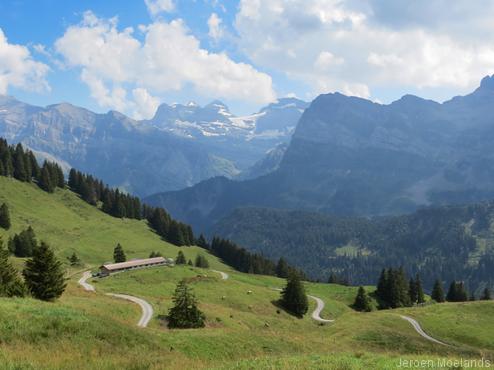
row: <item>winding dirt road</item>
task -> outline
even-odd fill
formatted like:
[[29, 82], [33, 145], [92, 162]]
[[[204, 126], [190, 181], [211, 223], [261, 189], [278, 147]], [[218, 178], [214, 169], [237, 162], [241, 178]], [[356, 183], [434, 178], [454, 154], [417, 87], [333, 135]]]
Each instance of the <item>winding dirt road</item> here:
[[219, 273], [221, 276], [222, 280], [227, 280], [229, 277], [230, 276], [226, 273], [221, 271], [215, 270], [211, 270], [212, 272]]
[[149, 303], [142, 299], [132, 296], [123, 294], [119, 294], [107, 293], [106, 295], [118, 298], [127, 300], [137, 304], [141, 307], [142, 311], [142, 315], [137, 325], [137, 326], [142, 327], [146, 327], [152, 318], [154, 313], [154, 311], [152, 307]]
[[92, 276], [91, 271], [87, 271], [85, 272], [84, 272], [82, 277], [79, 279], [78, 284], [82, 286], [86, 291], [90, 291], [95, 292], [95, 290], [94, 286], [88, 283], [87, 284], [87, 279], [91, 278]]
[[[148, 323], [153, 318], [154, 311], [151, 305], [143, 299], [128, 295], [120, 294], [107, 293], [106, 295], [118, 298], [127, 300], [137, 304], [141, 307], [142, 311], [142, 315], [137, 325], [137, 326], [142, 327], [147, 327]], [[95, 292], [95, 287], [86, 281], [93, 276], [90, 271], [84, 272], [82, 277], [78, 280], [78, 284], [80, 285], [87, 291]]]
[[400, 315], [401, 318], [407, 321], [412, 325], [416, 332], [424, 338], [430, 341], [441, 345], [448, 346], [450, 346], [449, 345], [438, 340], [430, 336], [426, 333], [425, 332], [420, 325], [416, 320], [410, 317], [402, 315]]
[[324, 323], [330, 323], [335, 321], [333, 320], [320, 318], [320, 314], [325, 307], [325, 303], [320, 298], [310, 295], [308, 295], [308, 297], [314, 300], [315, 300], [317, 305], [315, 310], [312, 313], [311, 317], [315, 320]]

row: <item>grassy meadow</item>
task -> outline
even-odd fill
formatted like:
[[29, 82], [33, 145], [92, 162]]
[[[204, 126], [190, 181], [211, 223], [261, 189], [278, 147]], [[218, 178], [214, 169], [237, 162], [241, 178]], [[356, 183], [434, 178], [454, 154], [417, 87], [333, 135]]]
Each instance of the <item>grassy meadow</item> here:
[[[435, 304], [417, 308], [359, 313], [349, 308], [358, 288], [331, 284], [305, 283], [307, 292], [322, 299], [326, 305], [320, 316], [336, 321], [330, 324], [321, 324], [311, 319], [310, 314], [316, 303], [310, 299], [309, 313], [302, 319], [294, 318], [275, 305], [280, 293], [272, 288], [283, 287], [284, 281], [275, 277], [252, 275], [236, 272], [211, 255], [207, 255], [211, 268], [227, 272], [230, 276], [228, 280], [222, 280], [220, 275], [210, 270], [186, 266], [158, 267], [121, 273], [106, 278], [90, 280], [96, 289], [96, 293], [85, 291], [76, 284], [83, 270], [95, 270], [101, 263], [111, 260], [114, 246], [120, 241], [129, 258], [147, 257], [151, 251], [159, 251], [165, 256], [174, 258], [181, 249], [188, 259], [207, 252], [196, 247], [176, 247], [163, 241], [142, 221], [113, 218], [86, 204], [70, 191], [57, 189], [54, 194], [44, 193], [32, 185], [0, 177], [0, 203], [6, 201], [10, 207], [13, 226], [8, 232], [0, 231], [3, 240], [31, 225], [39, 239], [47, 241], [63, 261], [75, 251], [87, 266], [68, 270], [68, 287], [61, 299], [53, 303], [40, 302], [29, 298], [21, 299], [0, 298], [0, 369], [41, 369], [45, 370], [90, 369], [368, 369], [395, 369], [401, 359], [460, 358], [485, 358], [494, 360], [494, 326], [492, 322], [494, 302], [474, 302], [462, 304]], [[205, 329], [167, 330], [165, 318], [176, 283], [185, 278], [192, 287], [207, 318]], [[148, 328], [142, 329], [135, 326], [141, 314], [139, 307], [133, 303], [105, 296], [109, 292], [130, 294], [147, 300], [153, 306], [155, 314]], [[409, 323], [400, 318], [400, 313], [416, 318], [429, 334], [452, 345], [448, 347], [428, 342], [417, 334]], [[24, 261], [13, 258], [15, 265], [21, 268]]]

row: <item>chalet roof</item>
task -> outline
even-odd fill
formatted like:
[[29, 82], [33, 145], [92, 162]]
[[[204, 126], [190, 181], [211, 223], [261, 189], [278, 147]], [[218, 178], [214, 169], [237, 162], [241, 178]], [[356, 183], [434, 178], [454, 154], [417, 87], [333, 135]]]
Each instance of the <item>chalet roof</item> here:
[[153, 264], [166, 263], [167, 261], [165, 258], [161, 257], [154, 257], [156, 258], [138, 259], [120, 263], [105, 264], [101, 266], [108, 270], [118, 270], [126, 268], [143, 266], [144, 265]]

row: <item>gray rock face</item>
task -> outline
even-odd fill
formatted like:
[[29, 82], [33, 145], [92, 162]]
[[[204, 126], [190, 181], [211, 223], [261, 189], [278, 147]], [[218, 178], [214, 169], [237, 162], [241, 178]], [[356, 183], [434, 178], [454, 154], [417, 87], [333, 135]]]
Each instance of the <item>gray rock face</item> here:
[[[208, 193], [207, 187], [199, 185], [195, 188], [182, 190], [191, 197], [180, 197], [184, 202], [176, 202], [178, 194], [161, 194], [158, 203], [168, 208], [176, 216], [205, 228], [217, 219], [214, 215], [224, 216], [238, 206], [262, 206], [293, 209], [315, 210], [338, 215], [382, 215], [406, 213], [425, 205], [477, 201], [494, 197], [494, 77], [486, 77], [479, 88], [469, 95], [452, 99], [442, 104], [408, 95], [389, 105], [381, 105], [363, 99], [336, 94], [322, 95], [315, 99], [301, 117], [288, 148], [276, 171], [257, 179], [240, 182], [231, 182], [222, 187], [222, 194], [216, 194], [216, 204], [209, 213], [191, 215], [188, 210], [192, 202], [202, 202], [198, 188]], [[149, 201], [157, 201], [156, 196]]]
[[[212, 177], [219, 176], [233, 177], [239, 174], [241, 169], [248, 168], [263, 157], [266, 151], [280, 143], [288, 141], [293, 131], [285, 130], [282, 135], [261, 140], [256, 138], [266, 133], [257, 127], [257, 121], [260, 116], [267, 124], [280, 118], [278, 105], [272, 112], [268, 106], [260, 113], [247, 117], [234, 117], [225, 105], [217, 100], [204, 107], [191, 103], [187, 105], [161, 105], [152, 120], [136, 121], [118, 112], [111, 111], [106, 114], [97, 114], [88, 110], [65, 103], [50, 106], [43, 108], [29, 105], [7, 96], [0, 96], [0, 135], [12, 143], [22, 142], [29, 147], [42, 159], [47, 158], [60, 162], [65, 169], [75, 167], [99, 177], [109, 184], [142, 196], [162, 191], [181, 189]], [[276, 121], [280, 128], [294, 127], [302, 112], [289, 107], [289, 113], [283, 115], [284, 121]], [[305, 103], [297, 101], [298, 106], [303, 107]]]

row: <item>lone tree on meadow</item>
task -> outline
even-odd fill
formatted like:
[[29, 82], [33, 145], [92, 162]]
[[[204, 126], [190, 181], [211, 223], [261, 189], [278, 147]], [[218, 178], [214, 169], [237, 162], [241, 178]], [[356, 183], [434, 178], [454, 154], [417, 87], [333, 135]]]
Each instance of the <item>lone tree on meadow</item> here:
[[64, 272], [62, 267], [62, 263], [57, 259], [49, 246], [45, 243], [41, 242], [40, 246], [35, 249], [32, 258], [27, 261], [23, 273], [26, 285], [33, 296], [38, 299], [48, 301], [53, 301], [62, 295], [66, 286], [66, 281]]
[[118, 243], [114, 250], [114, 255], [113, 253], [114, 261], [115, 263], [119, 263], [127, 261], [126, 260], [126, 256], [124, 251], [120, 243]]
[[74, 251], [73, 254], [69, 257], [68, 258], [69, 262], [71, 266], [79, 266], [81, 265], [81, 261], [80, 259]]
[[435, 282], [431, 295], [431, 298], [436, 301], [436, 302], [441, 303], [445, 302], [445, 298], [443, 286], [441, 280], [437, 279]]
[[199, 310], [195, 296], [184, 280], [181, 280], [176, 287], [172, 300], [173, 299], [174, 306], [170, 310], [168, 316], [168, 328], [200, 328], [205, 326], [205, 315]]
[[9, 256], [9, 251], [5, 248], [4, 248], [2, 240], [0, 238], [0, 297], [11, 297], [16, 296], [21, 297], [25, 295], [25, 287], [23, 283], [19, 277], [18, 273], [14, 267], [13, 267], [8, 258]]
[[178, 265], [185, 265], [186, 263], [186, 259], [184, 253], [181, 251], [179, 251], [177, 256], [176, 259], [175, 264]]
[[279, 304], [289, 312], [293, 314], [298, 317], [302, 317], [308, 310], [308, 301], [304, 286], [303, 286], [298, 274], [292, 272], [287, 279], [287, 283], [285, 287], [281, 293], [281, 298]]
[[209, 268], [209, 263], [205, 256], [201, 255], [203, 254], [198, 254], [195, 261], [195, 265], [196, 267], [205, 268]]
[[364, 288], [364, 287], [360, 286], [357, 295], [353, 304], [353, 308], [358, 311], [363, 312], [368, 312], [372, 311], [372, 308], [370, 298]]
[[10, 215], [8, 205], [5, 203], [3, 203], [0, 207], [0, 227], [6, 230], [8, 230], [11, 226]]

